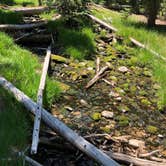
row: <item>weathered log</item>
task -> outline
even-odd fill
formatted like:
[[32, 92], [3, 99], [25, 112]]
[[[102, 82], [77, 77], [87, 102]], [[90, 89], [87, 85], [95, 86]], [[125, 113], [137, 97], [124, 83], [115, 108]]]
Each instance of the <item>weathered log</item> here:
[[42, 165], [36, 161], [29, 157], [25, 155], [25, 157], [24, 155], [25, 161], [26, 161], [33, 166], [44, 166]]
[[164, 162], [158, 162], [147, 160], [134, 157], [130, 156], [125, 154], [119, 153], [106, 152], [110, 157], [114, 159], [123, 163], [132, 164], [136, 166], [166, 166], [166, 163]]
[[29, 15], [27, 16], [32, 15], [37, 15], [49, 10], [49, 7], [45, 6], [41, 6], [37, 7], [26, 7], [16, 8], [10, 9], [11, 11], [22, 14], [23, 15]]
[[[71, 143], [83, 152], [87, 154], [87, 155], [95, 160], [101, 164], [105, 166], [118, 166], [120, 165], [105, 154], [105, 153], [98, 149], [93, 145], [87, 141], [82, 137], [78, 135], [78, 134], [68, 127], [62, 122], [55, 117], [52, 116], [49, 112], [42, 108], [42, 120], [51, 128], [65, 138]], [[22, 92], [5, 79], [6, 78], [0, 77], [0, 84], [1, 86], [12, 94], [13, 94], [16, 99], [21, 103], [30, 111], [34, 114], [36, 113], [36, 109], [38, 106], [38, 105]]]
[[35, 43], [39, 44], [44, 43], [50, 43], [51, 41], [51, 35], [49, 34], [35, 34], [29, 35], [31, 34], [28, 35], [27, 33], [27, 36], [25, 36], [19, 39], [15, 40], [16, 43], [23, 44], [27, 44], [32, 43], [30, 44], [34, 43], [35, 45]]
[[[47, 19], [46, 21], [36, 22], [38, 23], [23, 24], [0, 24], [0, 31], [5, 30], [19, 30], [30, 29], [39, 27], [44, 26], [46, 26], [48, 23]], [[58, 19], [62, 16], [61, 15], [57, 15], [53, 20], [52, 18], [53, 21]]]
[[35, 119], [33, 132], [32, 143], [31, 152], [32, 154], [36, 154], [37, 152], [38, 145], [39, 139], [39, 135], [41, 119], [41, 114], [43, 102], [43, 94], [45, 87], [46, 82], [46, 78], [48, 70], [51, 54], [51, 47], [49, 46], [47, 50], [47, 52], [44, 63], [41, 77], [40, 82], [40, 83], [37, 96], [37, 101], [38, 107], [36, 109]]
[[109, 66], [106, 66], [104, 67], [91, 79], [88, 83], [85, 88], [87, 89], [91, 87], [93, 85], [101, 78], [105, 75], [102, 74], [109, 69]]
[[164, 61], [166, 61], [166, 58], [161, 55], [153, 50], [151, 49], [147, 46], [141, 43], [135, 39], [130, 37], [130, 41], [135, 45], [141, 48], [145, 49], [157, 57], [163, 60]]
[[117, 32], [118, 30], [114, 27], [110, 25], [99, 19], [92, 15], [88, 14], [86, 15], [94, 21], [103, 26], [107, 29], [112, 31]]

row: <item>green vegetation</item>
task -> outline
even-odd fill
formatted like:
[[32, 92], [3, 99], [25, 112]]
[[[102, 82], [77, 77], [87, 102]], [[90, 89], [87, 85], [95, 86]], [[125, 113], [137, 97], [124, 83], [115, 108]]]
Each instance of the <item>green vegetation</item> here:
[[[143, 43], [163, 56], [165, 56], [166, 34], [164, 30], [164, 26], [159, 26], [154, 28], [148, 29], [147, 29], [145, 24], [139, 21], [137, 16], [133, 15], [128, 18], [128, 19], [124, 20], [122, 15], [124, 14], [113, 11], [107, 9], [94, 7], [93, 11], [92, 9], [93, 14], [97, 16], [98, 18], [102, 19], [108, 23], [110, 23], [110, 19], [103, 19], [106, 18], [111, 18], [112, 20], [112, 25], [119, 29], [117, 33], [121, 36], [123, 36], [125, 40], [123, 44], [131, 45], [130, 44], [129, 37], [132, 37]], [[166, 74], [166, 67], [165, 62], [160, 59], [157, 58], [148, 52], [142, 49], [138, 49], [136, 47], [133, 51], [140, 64], [145, 65], [149, 65], [153, 70], [153, 74], [154, 78], [158, 81], [161, 87], [158, 92], [158, 95], [160, 99], [158, 103], [161, 108], [165, 105], [166, 105], [166, 79], [164, 75]]]
[[[5, 77], [6, 79], [10, 81], [18, 88], [34, 100], [36, 100], [37, 89], [38, 89], [40, 77], [37, 73], [42, 69], [38, 61], [37, 57], [28, 51], [25, 50], [14, 44], [12, 39], [4, 33], [0, 33], [0, 75]], [[29, 128], [27, 122], [27, 117], [24, 111], [23, 112], [24, 108], [17, 104], [15, 100], [7, 94], [8, 93], [0, 88], [0, 92], [2, 100], [0, 104], [5, 106], [4, 108], [1, 106], [2, 111], [0, 111], [0, 120], [1, 118], [0, 127], [1, 130], [0, 139], [1, 140], [0, 145], [1, 149], [0, 150], [1, 155], [7, 155], [11, 152], [11, 148], [14, 147], [20, 149], [26, 145], [27, 141], [27, 136], [29, 136], [28, 132]], [[48, 79], [47, 84], [45, 100], [45, 106], [49, 106], [55, 98], [53, 98], [58, 96], [60, 91], [56, 82], [54, 82]]]
[[22, 15], [11, 11], [5, 10], [0, 9], [0, 24], [15, 24], [23, 22], [22, 21]]
[[21, 6], [19, 5], [24, 6], [33, 6], [38, 4], [38, 0], [1, 0], [0, 3], [1, 4], [10, 5], [14, 6], [12, 5], [17, 6], [15, 5]]
[[59, 20], [61, 21], [51, 22], [50, 21], [49, 30], [54, 31], [56, 30], [58, 35], [57, 43], [61, 46], [62, 46], [61, 54], [63, 54], [67, 55], [72, 58], [80, 60], [87, 59], [91, 59], [91, 57], [95, 50], [95, 39], [94, 41], [95, 36], [90, 25], [85, 25], [85, 23], [84, 22], [80, 22], [78, 23], [76, 20], [76, 24], [80, 24], [82, 25], [82, 28], [79, 27], [74, 29], [68, 28], [64, 21], [63, 20]]

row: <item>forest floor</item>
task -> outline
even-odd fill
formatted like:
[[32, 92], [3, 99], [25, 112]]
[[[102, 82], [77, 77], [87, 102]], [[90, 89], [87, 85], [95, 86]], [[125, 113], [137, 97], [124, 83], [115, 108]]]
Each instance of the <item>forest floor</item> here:
[[[57, 117], [70, 127], [102, 150], [123, 153], [137, 157], [152, 151], [157, 151], [154, 156], [164, 161], [166, 157], [166, 130], [165, 132], [166, 120], [165, 111], [161, 109], [165, 102], [162, 97], [162, 105], [159, 101], [161, 100], [161, 88], [165, 85], [164, 78], [156, 79], [154, 66], [156, 66], [156, 60], [160, 66], [160, 71], [165, 75], [165, 68], [161, 69], [166, 63], [155, 58], [151, 55], [135, 48], [129, 41], [126, 42], [127, 35], [113, 33], [94, 23], [86, 24], [80, 29], [70, 29], [64, 26], [63, 22], [59, 21], [51, 22], [45, 31], [41, 32], [42, 29], [34, 29], [27, 32], [30, 33], [44, 35], [52, 34], [54, 42], [52, 49], [52, 59], [49, 72], [49, 77], [47, 89], [47, 100], [45, 107], [51, 107], [50, 110], [53, 116]], [[16, 42], [21, 46], [15, 45], [13, 41], [28, 31], [15, 31], [15, 33], [7, 32], [11, 37], [7, 36], [4, 32], [0, 34], [2, 41], [0, 65], [8, 64], [0, 70], [0, 74], [5, 77], [28, 95], [35, 100], [36, 93], [39, 81], [39, 75], [41, 68], [40, 64], [43, 60], [47, 46], [51, 40], [27, 42]], [[53, 132], [43, 125], [41, 131], [40, 136], [39, 153], [32, 157], [43, 164], [48, 166], [55, 165], [63, 166], [81, 165], [92, 166], [97, 164], [74, 148], [56, 133]], [[19, 105], [15, 107], [12, 96], [11, 99], [11, 108], [15, 111], [10, 112], [4, 111], [1, 115], [1, 131], [7, 130], [12, 133], [5, 132], [2, 137], [5, 143], [5, 138], [9, 138], [8, 145], [2, 146], [10, 151], [13, 146], [19, 150], [24, 149], [26, 145], [31, 143], [30, 139], [32, 130], [30, 125], [26, 123], [30, 117], [27, 118], [22, 112], [18, 117], [18, 112], [24, 109]], [[108, 67], [100, 76], [98, 81], [90, 87], [86, 88], [89, 81], [100, 71], [107, 66]], [[17, 130], [17, 134], [23, 136], [22, 140], [16, 137], [17, 142], [11, 142], [16, 133], [11, 127], [18, 126], [19, 121], [22, 125]], [[112, 16], [112, 11], [102, 9], [104, 17], [112, 17], [113, 23], [116, 17]], [[46, 14], [42, 18], [37, 16], [28, 18], [23, 18], [23, 21], [39, 20], [50, 15]], [[53, 98], [54, 94], [59, 94], [58, 84], [62, 92], [59, 98]], [[163, 54], [163, 47], [165, 40], [165, 36], [161, 39], [164, 41], [158, 51]], [[97, 15], [101, 14], [100, 7], [92, 12]], [[5, 100], [10, 99], [9, 95], [0, 89], [3, 92]], [[148, 39], [156, 33], [155, 37], [159, 34], [153, 31], [148, 35]], [[123, 28], [123, 31], [127, 31], [122, 24], [115, 24]], [[19, 67], [13, 71], [13, 65]], [[146, 34], [145, 30], [137, 33]], [[162, 94], [166, 94], [165, 89], [162, 89]], [[51, 17], [57, 15], [54, 13], [50, 13]], [[5, 128], [6, 122], [7, 120], [9, 124]], [[148, 63], [150, 58], [153, 63]]]

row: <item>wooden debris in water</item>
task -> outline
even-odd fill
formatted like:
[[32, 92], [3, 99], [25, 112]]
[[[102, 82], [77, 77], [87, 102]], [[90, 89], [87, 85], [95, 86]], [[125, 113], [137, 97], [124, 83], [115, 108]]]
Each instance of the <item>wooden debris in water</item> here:
[[45, 87], [46, 82], [46, 78], [48, 70], [51, 54], [51, 47], [49, 46], [47, 50], [47, 52], [44, 63], [42, 74], [39, 87], [37, 97], [37, 104], [38, 104], [35, 114], [35, 119], [33, 133], [32, 143], [31, 152], [32, 154], [36, 154], [37, 152], [37, 150], [39, 139], [40, 124], [41, 118], [41, 114], [43, 102], [43, 94]]

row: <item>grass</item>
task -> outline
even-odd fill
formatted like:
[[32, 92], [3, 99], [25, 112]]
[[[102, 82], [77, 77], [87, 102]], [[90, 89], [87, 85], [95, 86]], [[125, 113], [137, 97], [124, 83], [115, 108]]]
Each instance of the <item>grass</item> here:
[[[36, 96], [40, 78], [39, 71], [41, 71], [41, 66], [36, 56], [29, 52], [30, 51], [25, 50], [14, 44], [13, 40], [5, 34], [1, 32], [0, 35], [0, 75], [4, 77], [11, 82], [18, 88], [34, 100], [36, 100]], [[10, 157], [11, 147], [15, 147], [20, 150], [23, 150], [27, 143], [30, 135], [31, 138], [30, 126], [32, 128], [29, 123], [30, 117], [25, 113], [25, 109], [16, 102], [14, 98], [0, 87], [0, 98], [3, 102], [0, 103], [1, 110], [0, 111], [0, 141], [0, 156], [6, 156]], [[57, 83], [47, 78], [47, 86], [45, 94], [45, 100], [44, 102], [46, 107], [50, 106], [53, 100], [59, 95], [60, 91], [58, 87]]]
[[55, 31], [56, 29], [58, 36], [58, 38], [56, 42], [64, 48], [61, 50], [62, 54], [64, 54], [71, 58], [77, 59], [80, 60], [86, 59], [90, 59], [93, 57], [91, 57], [95, 51], [95, 34], [94, 34], [90, 25], [86, 25], [84, 22], [80, 23], [84, 25], [83, 26], [82, 28], [71, 29], [73, 28], [68, 28], [62, 20], [55, 22], [50, 22], [49, 28], [51, 31]]
[[22, 16], [22, 15], [11, 11], [5, 10], [0, 9], [0, 24], [17, 24], [22, 22], [23, 21]]
[[3, 4], [7, 5], [16, 6], [37, 6], [38, 4], [38, 0], [1, 0], [0, 3], [0, 4], [4, 5]]
[[[166, 31], [163, 29], [166, 27], [160, 26], [156, 26], [155, 28], [149, 29], [148, 29], [144, 23], [138, 21], [136, 16], [130, 16], [129, 18], [125, 19], [122, 17], [125, 16], [121, 13], [107, 9], [96, 7], [92, 8], [92, 13], [97, 17], [107, 22], [109, 24], [111, 19], [112, 21], [111, 25], [115, 26], [118, 30], [118, 34], [122, 36], [124, 36], [126, 44], [130, 44], [129, 39], [129, 37], [132, 37], [145, 44], [149, 47], [163, 56], [166, 56], [166, 52], [165, 48], [166, 42]], [[159, 59], [158, 59], [154, 56], [148, 52], [141, 49], [135, 49], [135, 54], [140, 62], [150, 66], [151, 67], [153, 71], [154, 79], [157, 80], [161, 87], [162, 88], [158, 91], [158, 95], [160, 99], [159, 102], [159, 107], [163, 108], [166, 104], [166, 76], [165, 78], [166, 72], [166, 63]]]

